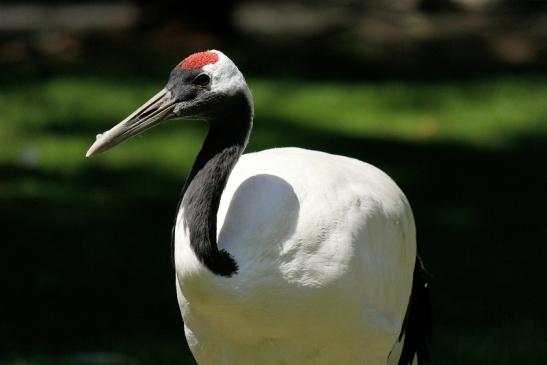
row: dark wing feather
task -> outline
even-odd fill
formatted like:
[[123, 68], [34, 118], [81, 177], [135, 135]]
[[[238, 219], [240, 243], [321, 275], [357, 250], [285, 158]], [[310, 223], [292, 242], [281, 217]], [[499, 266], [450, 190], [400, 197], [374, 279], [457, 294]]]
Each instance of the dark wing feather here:
[[428, 276], [421, 259], [417, 254], [414, 272], [412, 289], [409, 303], [399, 338], [399, 342], [404, 337], [404, 341], [400, 359], [397, 365], [411, 365], [416, 356], [419, 365], [430, 363], [430, 355], [429, 348], [432, 336], [432, 318], [431, 297], [429, 284], [427, 280]]

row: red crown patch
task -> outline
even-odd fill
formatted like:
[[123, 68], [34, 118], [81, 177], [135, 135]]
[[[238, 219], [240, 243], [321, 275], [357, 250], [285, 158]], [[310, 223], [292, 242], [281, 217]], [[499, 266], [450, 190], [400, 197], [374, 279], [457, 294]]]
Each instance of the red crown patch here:
[[219, 58], [218, 54], [214, 52], [208, 51], [201, 52], [195, 53], [189, 56], [179, 63], [178, 66], [183, 69], [197, 69], [202, 67], [208, 64], [213, 64], [217, 62]]

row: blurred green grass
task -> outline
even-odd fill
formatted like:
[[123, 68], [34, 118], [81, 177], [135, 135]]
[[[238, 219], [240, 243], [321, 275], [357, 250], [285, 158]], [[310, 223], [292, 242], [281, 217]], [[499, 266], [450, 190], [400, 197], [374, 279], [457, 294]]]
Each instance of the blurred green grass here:
[[[127, 115], [164, 85], [160, 79], [60, 74], [32, 81], [6, 83], [0, 90], [0, 200], [5, 241], [0, 275], [7, 300], [0, 304], [8, 315], [3, 322], [6, 350], [0, 353], [0, 364], [34, 365], [78, 363], [72, 354], [100, 349], [124, 354], [142, 364], [191, 363], [177, 310], [169, 258], [169, 234], [179, 189], [207, 130], [202, 123], [173, 121], [94, 159], [84, 159], [84, 153], [96, 136]], [[545, 298], [533, 294], [542, 284], [540, 269], [545, 246], [541, 244], [543, 210], [534, 202], [545, 194], [543, 164], [547, 131], [547, 76], [530, 74], [485, 76], [466, 79], [357, 81], [348, 82], [287, 79], [250, 79], [256, 108], [255, 128], [247, 151], [291, 145], [349, 155], [375, 164], [390, 173], [408, 195], [416, 214], [420, 249], [433, 276], [435, 315], [435, 357], [442, 364], [487, 364], [538, 363], [547, 356], [545, 324], [538, 319], [547, 304]]]
[[[510, 144], [515, 136], [528, 133], [547, 133], [545, 118], [547, 111], [547, 81], [539, 76], [513, 77], [501, 77], [457, 81], [420, 81], [410, 82], [392, 81], [367, 83], [319, 82], [312, 81], [251, 79], [250, 84], [254, 94], [256, 111], [255, 132], [262, 143], [268, 141], [267, 124], [280, 120], [297, 126], [310, 127], [335, 135], [361, 136], [412, 141], [456, 142], [485, 147], [494, 147]], [[95, 134], [106, 130], [143, 102], [162, 86], [161, 82], [70, 77], [59, 76], [35, 83], [11, 86], [0, 91], [0, 114], [3, 120], [0, 130], [0, 142], [3, 147], [0, 163], [9, 164], [23, 158], [27, 149], [32, 149], [43, 169], [58, 169], [69, 172], [91, 163], [104, 166], [153, 165], [161, 169], [188, 168], [201, 141], [202, 129], [195, 123], [189, 128], [179, 121], [166, 128], [156, 129], [138, 142], [134, 141], [94, 161], [83, 161], [82, 155], [93, 140]], [[262, 147], [261, 143], [252, 143], [250, 149]]]

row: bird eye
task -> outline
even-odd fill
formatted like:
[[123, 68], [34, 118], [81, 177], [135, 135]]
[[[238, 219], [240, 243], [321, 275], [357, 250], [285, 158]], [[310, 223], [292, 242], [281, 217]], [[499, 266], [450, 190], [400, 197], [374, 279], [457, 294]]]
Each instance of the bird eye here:
[[193, 83], [194, 85], [203, 87], [207, 86], [210, 82], [211, 80], [209, 75], [205, 73], [200, 73], [194, 78]]

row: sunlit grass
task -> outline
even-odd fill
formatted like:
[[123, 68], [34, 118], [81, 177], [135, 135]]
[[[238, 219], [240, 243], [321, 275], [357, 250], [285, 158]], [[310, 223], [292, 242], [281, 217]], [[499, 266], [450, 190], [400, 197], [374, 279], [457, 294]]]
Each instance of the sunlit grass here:
[[259, 80], [253, 84], [257, 105], [257, 116], [267, 115], [290, 120], [295, 123], [309, 125], [335, 133], [383, 138], [410, 140], [454, 141], [482, 146], [492, 146], [510, 143], [512, 138], [521, 133], [534, 132], [547, 133], [547, 103], [544, 96], [547, 91], [547, 80], [523, 77], [500, 77], [488, 79], [461, 81], [415, 82], [390, 82], [346, 84], [338, 83], [309, 83], [295, 82], [277, 83], [273, 81]]
[[[397, 81], [345, 83], [289, 80], [251, 79], [249, 83], [253, 91], [256, 111], [254, 141], [249, 150], [287, 145], [282, 128], [276, 128], [276, 123], [294, 127], [305, 139], [309, 131], [319, 131], [335, 139], [339, 136], [400, 140], [416, 143], [427, 142], [450, 142], [488, 148], [502, 148], [525, 135], [547, 134], [547, 77], [513, 76], [461, 81]], [[182, 182], [203, 140], [206, 126], [200, 122], [173, 122], [147, 132], [146, 136], [136, 138], [106, 154], [90, 159], [83, 157], [97, 134], [109, 128], [145, 101], [160, 88], [163, 81], [58, 76], [31, 84], [9, 86], [0, 91], [0, 164], [52, 172], [70, 177], [83, 171], [98, 168], [122, 168], [141, 167], [171, 176]], [[59, 186], [49, 186], [36, 176], [3, 181], [0, 196], [11, 199], [22, 197], [76, 197], [81, 191]], [[287, 143], [298, 145], [299, 137], [295, 140]]]
[[[457, 81], [402, 82], [398, 81], [346, 83], [338, 82], [313, 82], [294, 80], [251, 79], [250, 83], [255, 99], [256, 110], [255, 133], [260, 134], [265, 126], [278, 120], [300, 127], [324, 131], [333, 135], [365, 136], [369, 138], [394, 139], [416, 141], [450, 141], [473, 145], [494, 147], [509, 144], [521, 134], [547, 133], [547, 101], [547, 79], [538, 77], [494, 77], [475, 80]], [[9, 164], [18, 163], [37, 164], [48, 169], [71, 170], [90, 165], [104, 165], [113, 166], [137, 164], [152, 165], [158, 168], [188, 168], [203, 138], [204, 127], [195, 122], [189, 126], [176, 123], [149, 132], [145, 138], [130, 142], [110, 153], [91, 161], [86, 161], [83, 157], [88, 146], [93, 142], [95, 134], [105, 130], [128, 114], [160, 88], [163, 81], [95, 79], [60, 76], [30, 85], [13, 86], [0, 91], [0, 113], [2, 120], [0, 127], [0, 163]]]

